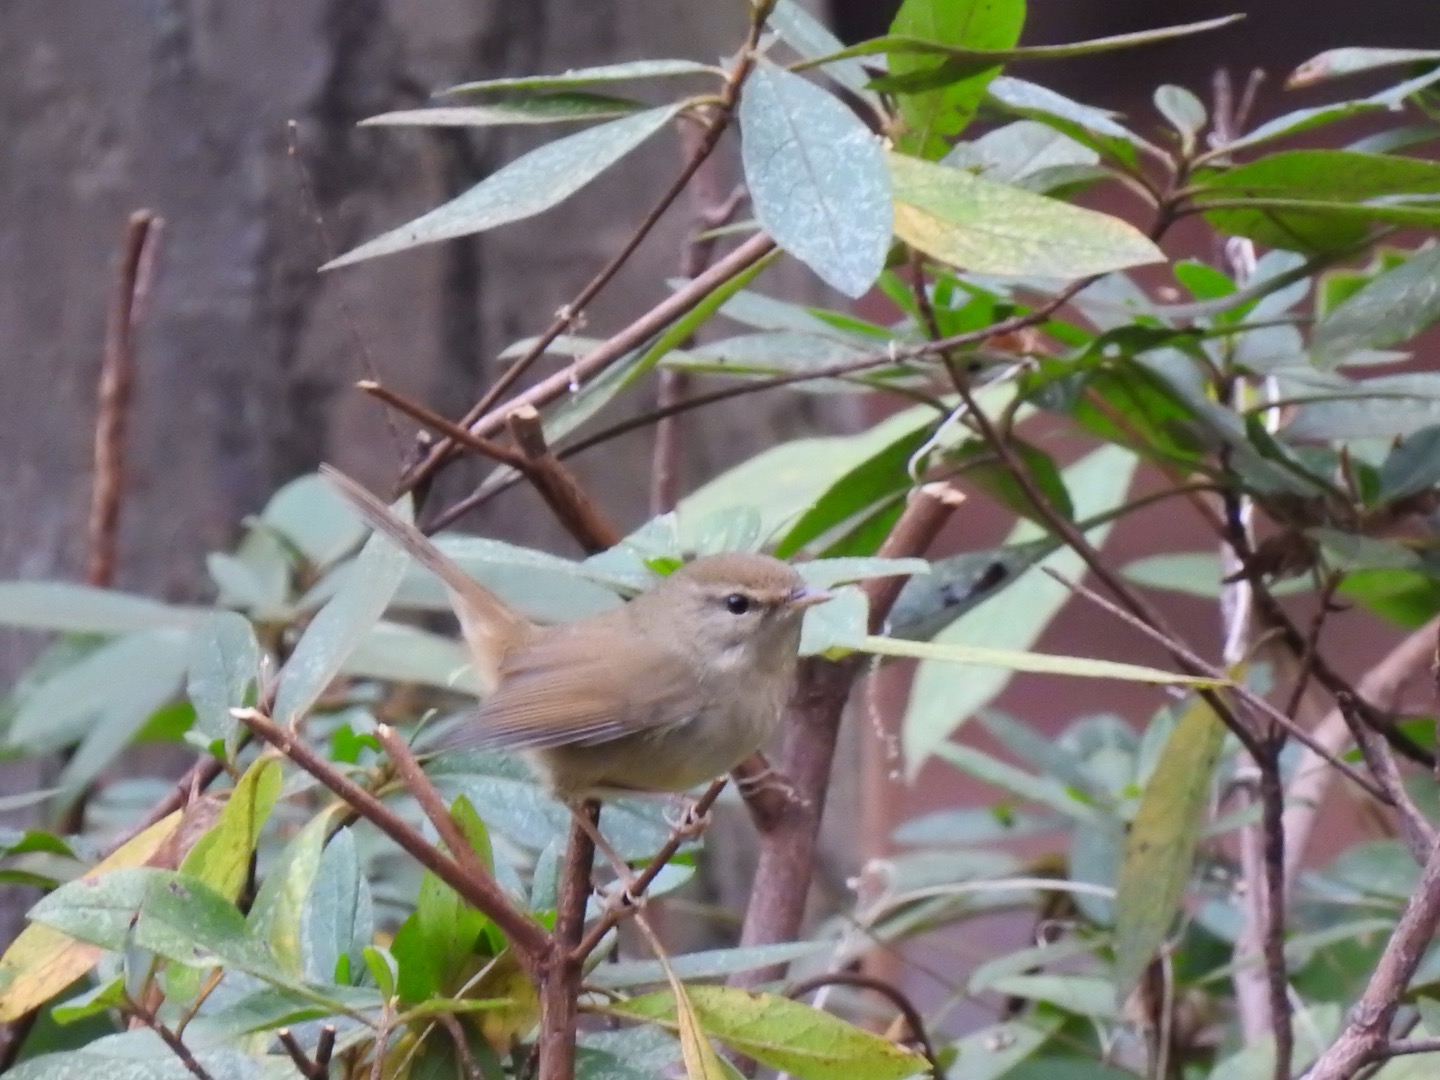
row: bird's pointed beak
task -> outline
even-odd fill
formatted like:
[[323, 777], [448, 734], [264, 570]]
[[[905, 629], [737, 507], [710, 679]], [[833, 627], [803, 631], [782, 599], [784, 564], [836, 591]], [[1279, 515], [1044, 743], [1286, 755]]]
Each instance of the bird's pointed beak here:
[[814, 586], [802, 586], [792, 592], [788, 600], [788, 607], [794, 610], [803, 610], [827, 602], [833, 598], [833, 592]]

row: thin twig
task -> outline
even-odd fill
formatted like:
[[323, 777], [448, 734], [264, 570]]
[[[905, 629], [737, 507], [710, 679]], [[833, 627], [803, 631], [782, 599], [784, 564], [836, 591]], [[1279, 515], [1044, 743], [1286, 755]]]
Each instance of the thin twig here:
[[592, 799], [575, 808], [564, 861], [561, 868], [555, 930], [542, 976], [540, 991], [540, 1030], [537, 1046], [539, 1060], [537, 1080], [573, 1080], [575, 1069], [576, 1025], [582, 963], [576, 953], [583, 931], [586, 906], [591, 892], [591, 878], [595, 847], [590, 830], [586, 829], [579, 818], [582, 814], [593, 829], [598, 829], [601, 805]]
[[92, 499], [89, 519], [86, 581], [93, 586], [108, 587], [114, 583], [117, 555], [118, 528], [125, 483], [125, 440], [134, 382], [135, 342], [153, 280], [164, 221], [151, 210], [139, 210], [130, 215], [106, 331], [99, 382], [94, 454]]
[[1280, 758], [1284, 743], [1283, 736], [1274, 735], [1265, 739], [1266, 753], [1256, 761], [1259, 768], [1258, 789], [1261, 812], [1263, 883], [1262, 919], [1263, 935], [1262, 945], [1267, 979], [1269, 1021], [1275, 1049], [1273, 1072], [1274, 1080], [1289, 1080], [1294, 1050], [1294, 1034], [1289, 995], [1288, 971], [1285, 954], [1286, 910], [1284, 867], [1284, 796]]
[[[1326, 792], [1336, 773], [1322, 766], [1322, 762], [1332, 762], [1349, 739], [1349, 726], [1346, 718], [1338, 706], [1329, 711], [1312, 729], [1315, 746], [1308, 748], [1296, 762], [1286, 797], [1286, 888], [1297, 878], [1320, 809], [1326, 799]], [[1440, 629], [1440, 619], [1435, 619], [1413, 632], [1366, 672], [1357, 685], [1356, 692], [1366, 700], [1391, 706], [1405, 684], [1428, 667], [1435, 653], [1435, 638]]]
[[143, 1025], [155, 1033], [176, 1056], [196, 1080], [214, 1080], [213, 1076], [201, 1065], [180, 1037], [159, 1021], [154, 1013], [140, 1002], [129, 999], [124, 1006], [124, 1010], [140, 1020]]
[[[685, 842], [693, 837], [693, 829], [682, 826], [673, 829], [667, 840], [648, 862], [644, 870], [625, 886], [625, 896], [634, 903], [610, 906], [577, 945], [573, 955], [577, 961], [585, 960], [611, 930], [633, 912], [648, 888], [664, 867], [679, 851]], [[694, 804], [687, 815], [693, 819], [703, 819], [723, 791], [727, 780], [721, 778], [715, 780]]]
[[572, 474], [551, 451], [547, 444], [538, 412], [532, 405], [522, 405], [511, 411], [505, 419], [510, 433], [525, 458], [524, 472], [529, 480], [560, 521], [589, 555], [614, 547], [624, 536], [605, 516]]
[[372, 379], [365, 379], [355, 383], [358, 389], [409, 416], [413, 419], [450, 439], [498, 462], [522, 469], [525, 463], [523, 456], [510, 448], [472, 433], [423, 405], [408, 398]]
[[[1040, 567], [1046, 574], [1076, 594], [1088, 600], [1164, 647], [1183, 662], [1191, 673], [1225, 681], [1229, 678], [1222, 669], [1210, 664], [1193, 652], [1182, 642], [1166, 636], [1163, 631], [1152, 626], [1081, 583], [1068, 578], [1047, 567]], [[1275, 706], [1240, 683], [1232, 683], [1229, 688], [1249, 706], [1276, 723], [1380, 802], [1388, 804], [1389, 799], [1383, 790], [1348, 763], [1323, 746], [1308, 732]]]
[[235, 709], [231, 713], [261, 739], [271, 745], [320, 782], [399, 845], [500, 927], [527, 968], [536, 965], [548, 951], [548, 935], [538, 923], [515, 907], [490, 875], [473, 876], [456, 859], [448, 857], [374, 796], [333, 769], [292, 732], [285, 730], [256, 709]]
[[[777, 0], [762, 0], [752, 8], [750, 27], [745, 41], [726, 73], [719, 101], [709, 116], [705, 134], [679, 174], [617, 253], [557, 316], [526, 353], [508, 368], [465, 416], [461, 425], [471, 426], [491, 412], [502, 396], [575, 320], [621, 269], [713, 152], [732, 120], [743, 82], [753, 68], [756, 49], [766, 21]], [[433, 475], [448, 459], [453, 449], [452, 443], [438, 444], [427, 459], [403, 479], [403, 489], [407, 490]], [[578, 364], [573, 369], [579, 379]]]
[[328, 1080], [328, 1069], [309, 1057], [288, 1028], [281, 1028], [276, 1033], [277, 1038], [305, 1080]]
[[1437, 839], [1436, 830], [1416, 805], [1405, 787], [1389, 745], [1360, 719], [1347, 695], [1337, 699], [1337, 707], [1346, 721], [1367, 765], [1397, 811], [1401, 837], [1417, 863], [1423, 866]]
[[473, 847], [457, 826], [439, 793], [424, 773], [408, 746], [389, 725], [381, 723], [375, 727], [375, 738], [385, 750], [405, 786], [435, 828], [440, 840], [465, 874], [475, 880], [491, 879], [490, 873], [480, 861]]
[[788, 997], [797, 999], [827, 985], [845, 985], [869, 990], [886, 998], [904, 1018], [914, 1041], [929, 1064], [932, 1076], [939, 1080], [944, 1073], [920, 1011], [906, 995], [890, 982], [863, 973], [841, 971], [818, 975], [792, 986], [787, 993]]
[[1360, 1066], [1383, 1057], [1389, 1042], [1389, 1031], [1401, 999], [1440, 924], [1440, 844], [1436, 844], [1430, 851], [1420, 879], [1357, 1004], [1351, 1012], [1350, 1022], [1334, 1043], [1320, 1056], [1306, 1075], [1306, 1080], [1348, 1080]]

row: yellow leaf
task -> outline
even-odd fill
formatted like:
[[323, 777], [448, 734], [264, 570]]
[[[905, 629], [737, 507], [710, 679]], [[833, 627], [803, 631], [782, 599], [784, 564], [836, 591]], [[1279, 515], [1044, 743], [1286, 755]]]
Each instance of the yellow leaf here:
[[[20, 933], [0, 959], [0, 1022], [11, 1022], [43, 1004], [92, 968], [104, 951], [100, 947], [79, 941], [43, 925], [32, 924]], [[180, 826], [183, 814], [176, 811], [137, 835], [85, 874], [83, 879], [94, 880], [113, 870], [146, 866], [157, 855]]]

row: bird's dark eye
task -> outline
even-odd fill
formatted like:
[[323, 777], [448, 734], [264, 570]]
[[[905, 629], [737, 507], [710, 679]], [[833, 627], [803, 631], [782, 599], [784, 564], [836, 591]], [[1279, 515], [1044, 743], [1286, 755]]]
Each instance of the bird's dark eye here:
[[725, 597], [724, 604], [729, 612], [736, 615], [741, 615], [747, 612], [751, 606], [751, 601], [747, 596], [737, 593], [732, 593]]

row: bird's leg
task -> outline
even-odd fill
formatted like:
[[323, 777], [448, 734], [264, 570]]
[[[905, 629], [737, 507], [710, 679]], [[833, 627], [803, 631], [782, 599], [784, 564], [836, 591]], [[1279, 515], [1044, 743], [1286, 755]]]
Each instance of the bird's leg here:
[[674, 806], [680, 812], [673, 816], [669, 813], [664, 814], [665, 820], [676, 837], [684, 841], [697, 839], [708, 827], [711, 821], [711, 816], [708, 810], [702, 813], [697, 812], [697, 802], [687, 796], [677, 796]]

